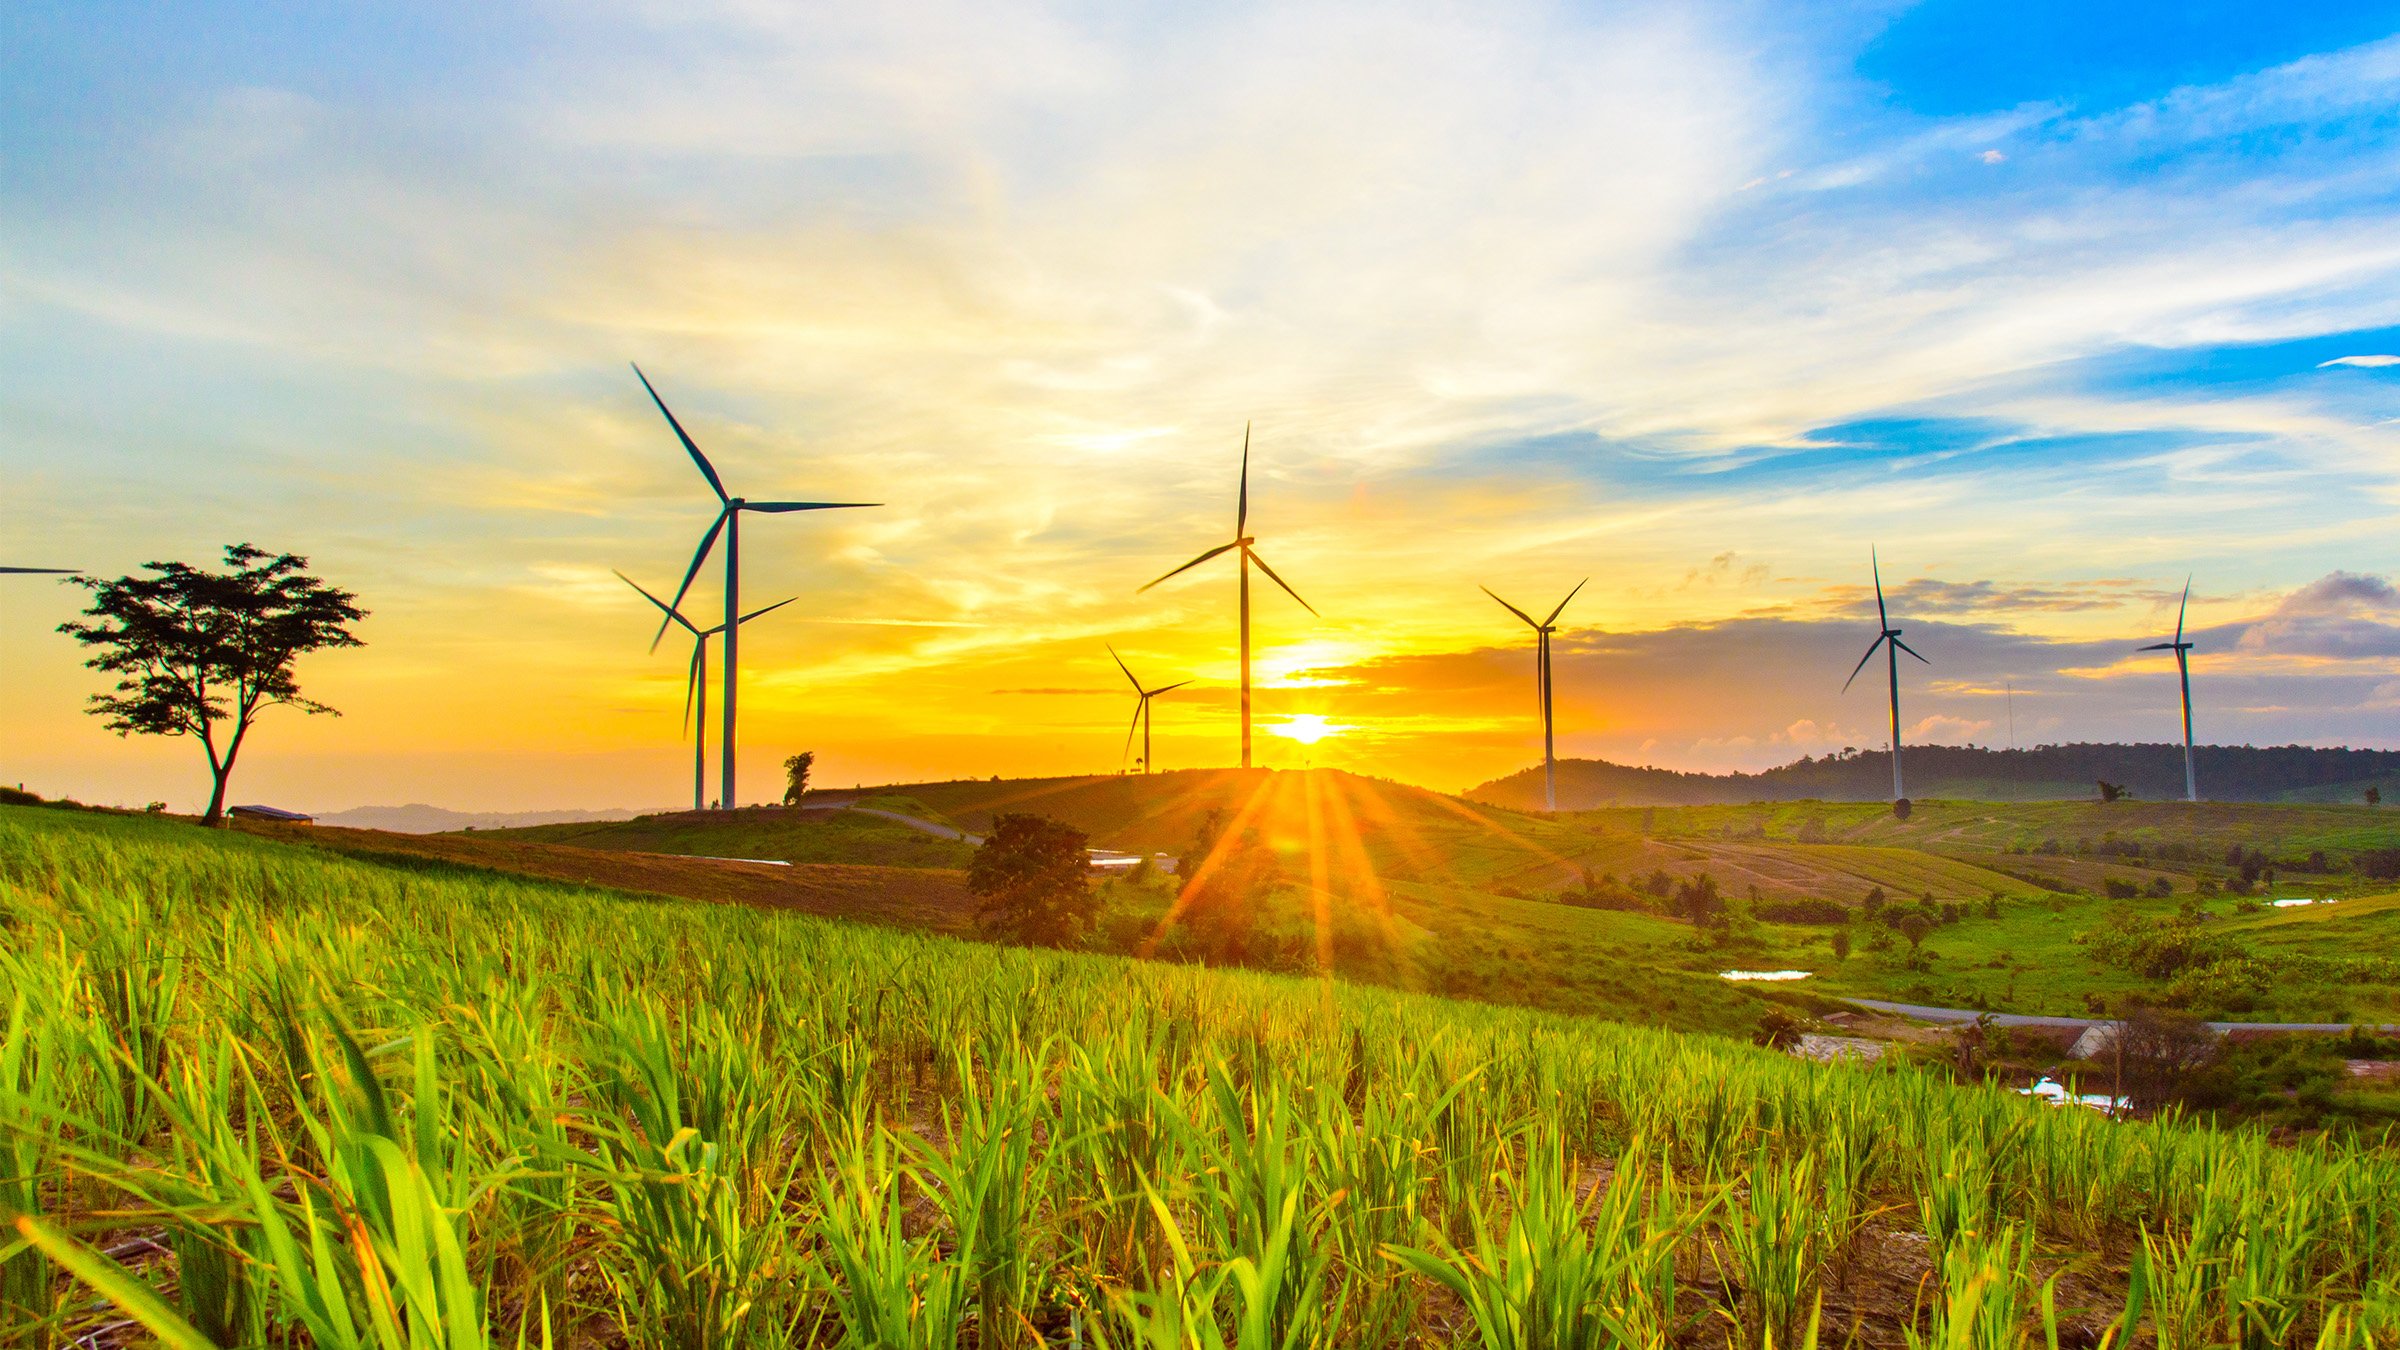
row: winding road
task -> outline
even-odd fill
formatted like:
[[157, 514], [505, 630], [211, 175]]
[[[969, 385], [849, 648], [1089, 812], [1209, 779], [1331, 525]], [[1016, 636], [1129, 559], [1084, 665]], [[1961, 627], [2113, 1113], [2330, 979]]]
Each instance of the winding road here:
[[[2343, 1033], [2355, 1027], [2379, 1033], [2400, 1032], [2400, 1026], [2389, 1024], [2310, 1022], [2217, 1022], [2204, 1023], [2213, 1031], [2221, 1033], [2235, 1031]], [[1872, 1010], [1942, 1023], [1971, 1023], [1985, 1015], [1981, 1011], [1846, 997], [1843, 1001]], [[2116, 1020], [2104, 1018], [2087, 1018], [1991, 1013], [1992, 1025], [2081, 1030]]]

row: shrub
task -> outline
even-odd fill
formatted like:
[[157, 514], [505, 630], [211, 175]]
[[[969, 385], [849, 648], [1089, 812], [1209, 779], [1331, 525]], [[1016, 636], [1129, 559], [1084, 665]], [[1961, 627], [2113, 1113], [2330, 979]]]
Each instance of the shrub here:
[[1901, 820], [1908, 820], [1913, 813], [1913, 804], [1910, 799], [1903, 797], [1895, 800], [1892, 804], [1892, 815]]
[[1850, 910], [1837, 902], [1818, 899], [1789, 899], [1763, 902], [1753, 908], [1754, 917], [1764, 921], [1800, 925], [1846, 925], [1850, 919]]
[[1785, 1049], [1797, 1045], [1807, 1029], [1809, 1023], [1797, 1014], [1782, 1008], [1769, 1008], [1761, 1017], [1752, 1038], [1757, 1045], [1779, 1049]]
[[982, 900], [977, 916], [978, 927], [989, 936], [1026, 944], [1063, 947], [1081, 945], [1097, 919], [1098, 903], [1089, 886], [1088, 838], [1080, 831], [1041, 816], [1006, 813], [996, 818], [993, 830], [972, 857], [966, 888]]

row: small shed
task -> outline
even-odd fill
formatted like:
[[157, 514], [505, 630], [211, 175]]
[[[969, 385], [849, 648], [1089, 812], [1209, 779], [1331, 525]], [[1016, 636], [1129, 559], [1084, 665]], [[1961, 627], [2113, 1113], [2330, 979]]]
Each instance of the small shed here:
[[303, 825], [313, 824], [314, 819], [311, 815], [258, 804], [247, 804], [230, 807], [228, 815], [238, 818], [286, 824]]

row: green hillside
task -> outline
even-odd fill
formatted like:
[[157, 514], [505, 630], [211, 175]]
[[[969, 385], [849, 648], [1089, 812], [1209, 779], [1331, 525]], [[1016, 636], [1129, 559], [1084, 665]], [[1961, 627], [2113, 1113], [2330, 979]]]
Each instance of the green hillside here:
[[[978, 830], [1008, 810], [1053, 814], [1109, 847], [1183, 854], [1209, 813], [1273, 851], [1280, 880], [1254, 901], [1254, 940], [1229, 953], [1177, 934], [1177, 879], [1114, 882], [1105, 888], [1110, 948], [1295, 971], [1320, 969], [1395, 987], [1694, 1028], [1746, 1030], [1773, 1001], [1852, 995], [2016, 1012], [2079, 1015], [2135, 995], [2226, 1019], [2319, 1020], [2400, 1018], [2400, 992], [2379, 967], [2311, 961], [2314, 946], [2251, 930], [2244, 912], [2280, 895], [2368, 896], [2391, 887], [2362, 870], [2379, 851], [2400, 848], [2400, 814], [2347, 805], [1923, 801], [1905, 821], [1877, 803], [1808, 803], [1607, 809], [1552, 817], [1491, 807], [1346, 773], [1254, 771], [896, 785], [866, 795], [828, 794]], [[919, 866], [961, 865], [966, 849], [864, 813], [763, 811], [453, 836], [462, 839], [549, 838], [584, 847], [839, 860], [914, 858]], [[2109, 925], [2171, 923], [2199, 914], [2192, 964], [2105, 958], [2083, 939]], [[1716, 979], [1727, 967], [1809, 970], [1811, 979], [1768, 989]], [[1921, 908], [1937, 928], [1913, 943], [1895, 926], [1907, 908]], [[1696, 886], [1720, 898], [1700, 917], [1681, 898]]]
[[[2263, 1307], [2285, 1310], [2284, 1344], [2367, 1350], [2400, 1326], [2383, 1294], [2400, 1275], [2400, 1169], [2378, 1151], [2059, 1110], [1917, 1069], [1812, 1065], [1723, 1040], [1308, 980], [989, 946], [735, 906], [683, 903], [370, 863], [281, 842], [155, 820], [0, 809], [0, 983], [14, 998], [0, 1051], [9, 1243], [0, 1247], [0, 1339], [12, 1344], [584, 1346], [1100, 1345], [1490, 1346], [1522, 1340], [1526, 1281], [1625, 1345], [1805, 1344], [1814, 1311], [1854, 1343], [1972, 1345], [2147, 1343], [2162, 1324], [2196, 1344], [2232, 1343]], [[1495, 924], [1543, 925], [1531, 902], [1479, 902]]]
[[[1921, 745], [1905, 750], [1906, 782], [1912, 796], [2003, 801], [2095, 798], [2100, 779], [2122, 786], [2143, 800], [2180, 800], [2185, 796], [2184, 751], [2180, 743], [2077, 743], [2002, 750], [1975, 746]], [[1560, 808], [1586, 809], [1609, 805], [1681, 805], [1803, 800], [1869, 802], [1888, 800], [1893, 775], [1888, 751], [1850, 749], [1753, 773], [1698, 773], [1569, 758], [1555, 764]], [[2273, 747], [2199, 745], [2192, 752], [2197, 779], [2210, 799], [2238, 802], [2360, 802], [2369, 787], [2390, 795], [2400, 783], [2400, 751], [2290, 745]], [[1544, 801], [1543, 767], [1535, 765], [1469, 790], [1469, 799], [1526, 810]]]
[[[949, 869], [965, 867], [972, 847], [867, 813], [835, 810], [807, 811], [755, 808], [734, 812], [683, 812], [610, 822], [582, 822], [466, 832], [480, 839], [567, 845], [588, 849], [780, 860], [798, 863], [845, 863], [878, 866]], [[913, 803], [893, 801], [893, 808], [905, 810]]]

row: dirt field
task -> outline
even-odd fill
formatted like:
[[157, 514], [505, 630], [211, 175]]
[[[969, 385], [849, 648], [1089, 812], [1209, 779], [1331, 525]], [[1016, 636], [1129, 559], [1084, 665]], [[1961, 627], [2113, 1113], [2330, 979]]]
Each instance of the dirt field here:
[[418, 835], [322, 826], [286, 826], [241, 822], [242, 831], [353, 856], [474, 868], [682, 899], [745, 904], [932, 931], [962, 932], [972, 919], [973, 903], [959, 871], [838, 864], [771, 865], [477, 838], [467, 835]]

